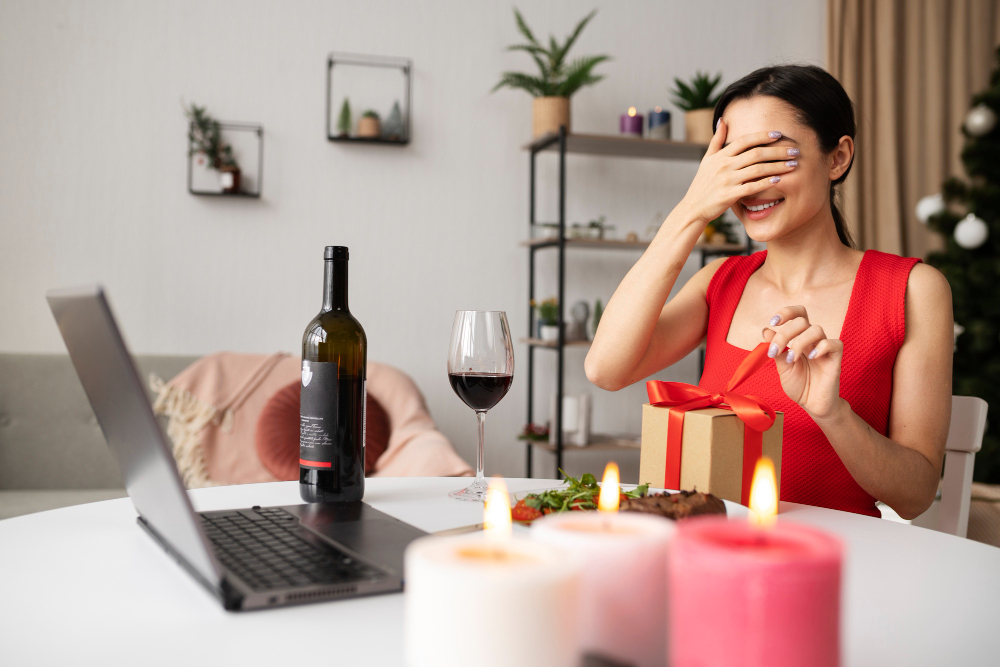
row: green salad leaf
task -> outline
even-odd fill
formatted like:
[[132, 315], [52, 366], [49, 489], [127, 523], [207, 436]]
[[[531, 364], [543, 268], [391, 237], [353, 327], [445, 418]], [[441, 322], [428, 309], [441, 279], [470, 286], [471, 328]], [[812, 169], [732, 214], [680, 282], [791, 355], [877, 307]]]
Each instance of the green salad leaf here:
[[[593, 510], [597, 508], [600, 491], [600, 487], [594, 475], [587, 473], [583, 475], [578, 479], [568, 475], [560, 469], [567, 483], [567, 487], [527, 495], [524, 499], [525, 504], [529, 507], [543, 512], [547, 509], [553, 512], [567, 511], [574, 508]], [[645, 484], [628, 491], [623, 492], [626, 497], [633, 498], [640, 498], [647, 495], [649, 484]]]

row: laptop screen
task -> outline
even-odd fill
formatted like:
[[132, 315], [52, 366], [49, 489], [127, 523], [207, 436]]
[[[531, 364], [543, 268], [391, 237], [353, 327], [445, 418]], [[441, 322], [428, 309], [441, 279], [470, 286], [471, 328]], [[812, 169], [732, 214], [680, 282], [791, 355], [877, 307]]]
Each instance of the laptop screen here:
[[111, 450], [116, 459], [127, 490], [138, 512], [149, 525], [209, 582], [216, 586], [221, 578], [181, 480], [167, 440], [151, 408], [137, 371], [118, 328], [102, 289], [98, 285], [79, 288], [49, 291], [46, 295], [74, 366]]

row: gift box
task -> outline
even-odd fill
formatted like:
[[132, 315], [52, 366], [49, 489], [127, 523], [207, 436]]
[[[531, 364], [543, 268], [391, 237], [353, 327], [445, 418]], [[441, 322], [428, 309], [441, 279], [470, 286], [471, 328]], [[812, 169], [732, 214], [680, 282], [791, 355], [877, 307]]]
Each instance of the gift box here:
[[724, 391], [717, 394], [687, 383], [652, 381], [646, 383], [650, 402], [643, 405], [639, 483], [659, 488], [708, 492], [727, 500], [748, 506], [751, 483], [757, 460], [763, 455], [773, 459], [780, 490], [783, 413], [774, 411], [767, 403], [756, 397], [737, 393], [736, 388], [771, 359], [767, 355], [767, 343], [761, 343], [737, 368]]

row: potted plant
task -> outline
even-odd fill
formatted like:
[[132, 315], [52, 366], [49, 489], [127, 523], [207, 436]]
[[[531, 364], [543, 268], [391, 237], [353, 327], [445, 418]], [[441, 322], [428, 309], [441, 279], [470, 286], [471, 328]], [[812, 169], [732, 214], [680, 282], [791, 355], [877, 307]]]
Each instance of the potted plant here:
[[337, 122], [338, 137], [345, 138], [350, 135], [352, 124], [351, 111], [348, 99], [345, 97], [341, 107]]
[[386, 140], [398, 142], [404, 140], [405, 128], [399, 103], [395, 101], [386, 120], [382, 125], [382, 135]]
[[240, 192], [240, 170], [232, 152], [232, 147], [221, 139], [221, 130], [219, 122], [209, 115], [206, 108], [192, 104], [189, 108], [185, 108], [185, 114], [190, 122], [188, 137], [190, 146], [189, 157], [201, 153], [205, 158], [208, 168], [217, 170], [220, 174], [220, 182], [223, 192], [231, 194]]
[[546, 342], [558, 342], [559, 334], [558, 318], [559, 312], [558, 300], [554, 297], [539, 302], [537, 304], [533, 299], [530, 304], [535, 308], [539, 322], [539, 337]]
[[712, 92], [721, 80], [721, 72], [714, 79], [710, 79], [707, 74], [698, 72], [688, 85], [678, 78], [674, 79], [676, 87], [671, 92], [674, 96], [674, 102], [677, 107], [685, 111], [686, 141], [693, 143], [708, 144], [714, 134], [712, 119], [715, 107], [722, 94], [712, 96]]
[[556, 133], [563, 125], [569, 133], [571, 126], [569, 98], [582, 87], [600, 81], [604, 76], [593, 74], [594, 67], [610, 57], [605, 55], [582, 57], [567, 63], [567, 54], [586, 25], [595, 14], [595, 9], [578, 23], [574, 30], [561, 45], [551, 34], [547, 48], [537, 40], [516, 7], [514, 13], [518, 29], [528, 43], [509, 46], [508, 51], [524, 51], [531, 55], [539, 69], [539, 76], [516, 72], [504, 72], [493, 91], [503, 87], [525, 90], [533, 96], [533, 136], [537, 137], [549, 133]]
[[358, 136], [365, 138], [377, 138], [381, 136], [380, 123], [379, 115], [373, 110], [370, 109], [363, 112], [358, 125]]

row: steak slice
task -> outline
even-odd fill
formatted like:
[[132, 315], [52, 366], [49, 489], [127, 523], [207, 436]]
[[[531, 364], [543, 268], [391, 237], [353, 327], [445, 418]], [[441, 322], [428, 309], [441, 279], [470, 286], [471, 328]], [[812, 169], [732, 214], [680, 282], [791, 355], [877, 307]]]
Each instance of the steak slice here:
[[676, 520], [693, 516], [711, 514], [727, 514], [723, 501], [713, 495], [695, 491], [682, 491], [674, 494], [655, 494], [636, 499], [631, 498], [623, 499], [620, 506], [620, 511], [628, 511], [655, 514]]

